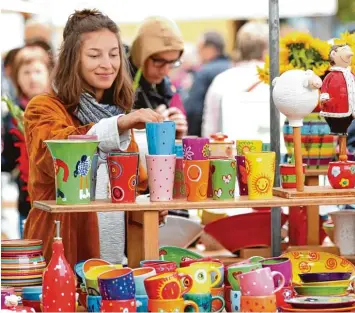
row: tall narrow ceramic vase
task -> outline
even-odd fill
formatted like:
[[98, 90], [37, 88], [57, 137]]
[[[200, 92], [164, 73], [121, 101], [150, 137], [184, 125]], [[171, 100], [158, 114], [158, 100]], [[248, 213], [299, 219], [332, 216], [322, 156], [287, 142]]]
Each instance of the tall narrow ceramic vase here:
[[91, 172], [93, 156], [96, 151], [99, 142], [96, 140], [47, 140], [45, 142], [49, 149], [53, 158], [55, 173], [56, 203], [59, 204], [69, 205], [78, 204], [88, 204], [90, 201], [91, 179]]

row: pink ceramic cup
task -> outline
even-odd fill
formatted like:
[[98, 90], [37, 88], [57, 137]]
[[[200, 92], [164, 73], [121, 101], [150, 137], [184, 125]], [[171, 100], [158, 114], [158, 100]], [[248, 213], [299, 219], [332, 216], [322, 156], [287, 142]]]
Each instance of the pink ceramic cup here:
[[[254, 271], [248, 272], [237, 276], [242, 294], [242, 295], [247, 296], [268, 296], [273, 294], [277, 292], [283, 288], [285, 283], [285, 279], [283, 275], [279, 272], [275, 271], [271, 272], [270, 268], [262, 268]], [[279, 285], [275, 290], [274, 283], [274, 277], [280, 276]]]
[[148, 176], [148, 182], [150, 193], [150, 201], [154, 202], [165, 201], [169, 201], [173, 199], [174, 178], [175, 174], [176, 155], [148, 155], [147, 153], [146, 157]]

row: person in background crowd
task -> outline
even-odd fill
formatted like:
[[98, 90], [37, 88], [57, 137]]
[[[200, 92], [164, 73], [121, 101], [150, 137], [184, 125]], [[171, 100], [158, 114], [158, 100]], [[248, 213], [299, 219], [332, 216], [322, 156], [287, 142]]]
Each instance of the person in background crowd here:
[[248, 22], [241, 27], [237, 34], [236, 43], [237, 50], [236, 51], [237, 62], [236, 66], [218, 75], [213, 81], [209, 89], [205, 98], [202, 127], [202, 135], [207, 136], [219, 132], [223, 132], [221, 109], [222, 98], [227, 93], [232, 91], [235, 95], [235, 105], [239, 105], [237, 94], [241, 92], [257, 92], [261, 89], [265, 90], [266, 94], [266, 101], [268, 101], [267, 95], [269, 86], [265, 84], [259, 84], [260, 81], [258, 77], [257, 66], [262, 66], [266, 55], [268, 51], [268, 36], [269, 32], [267, 23], [263, 22]]
[[[18, 126], [17, 121], [13, 119], [11, 127], [6, 132], [4, 143], [3, 157], [7, 160], [6, 165], [3, 171], [12, 171], [16, 168], [19, 172], [16, 176], [16, 182], [19, 189], [18, 208], [19, 212], [20, 232], [21, 238], [23, 235], [24, 223], [31, 208], [27, 187], [28, 179], [29, 164], [28, 155], [26, 147], [24, 135]], [[27, 58], [25, 55], [21, 58], [16, 58], [13, 70], [12, 77], [17, 93], [16, 104], [24, 111], [29, 101], [34, 97], [49, 91], [49, 78], [51, 67], [46, 61], [40, 58]]]
[[169, 81], [168, 74], [172, 68], [178, 67], [181, 63], [180, 59], [184, 49], [184, 45], [181, 33], [175, 22], [169, 19], [161, 17], [150, 17], [141, 24], [131, 46], [129, 59], [131, 67], [131, 74], [134, 82], [135, 96], [134, 109], [149, 108], [154, 110], [162, 115], [165, 120], [173, 120], [176, 124], [176, 138], [181, 139], [187, 132], [187, 123], [186, 118], [183, 113], [184, 109], [179, 95]]
[[[87, 9], [73, 13], [69, 18], [64, 29], [62, 45], [53, 77], [53, 91], [49, 94], [34, 97], [27, 106], [24, 117], [26, 142], [30, 161], [28, 190], [32, 201], [55, 199], [55, 173], [51, 154], [43, 143], [44, 140], [57, 139], [65, 139], [70, 135], [96, 135], [100, 143], [98, 147], [100, 159], [105, 160], [110, 151], [116, 150], [137, 152], [138, 147], [131, 136], [131, 128], [143, 129], [146, 122], [161, 122], [164, 117], [150, 109], [142, 109], [131, 112], [133, 101], [132, 83], [125, 53], [116, 23], [99, 11]], [[25, 224], [25, 239], [43, 239], [43, 254], [48, 263], [52, 253], [51, 243], [55, 229], [54, 219], [61, 221], [61, 235], [64, 244], [65, 256], [72, 267], [79, 261], [94, 258], [101, 258], [113, 263], [124, 263], [125, 235], [125, 219], [124, 212], [116, 212], [53, 214], [32, 208]], [[96, 199], [108, 198], [108, 187], [109, 179], [106, 165], [98, 168]], [[140, 166], [138, 187], [148, 184], [146, 172]], [[168, 212], [161, 212], [159, 217], [163, 218]]]
[[191, 135], [201, 136], [202, 118], [206, 93], [210, 85], [215, 77], [232, 66], [232, 61], [225, 55], [225, 42], [222, 36], [216, 32], [208, 32], [203, 35], [198, 49], [202, 64], [201, 68], [196, 74], [195, 78], [187, 99], [184, 104], [187, 113], [188, 127], [188, 134]]
[[51, 42], [52, 36], [52, 30], [51, 26], [46, 23], [43, 23], [34, 19], [31, 19], [26, 22], [24, 32], [25, 43], [26, 45], [34, 41], [39, 41], [44, 42], [48, 44]]

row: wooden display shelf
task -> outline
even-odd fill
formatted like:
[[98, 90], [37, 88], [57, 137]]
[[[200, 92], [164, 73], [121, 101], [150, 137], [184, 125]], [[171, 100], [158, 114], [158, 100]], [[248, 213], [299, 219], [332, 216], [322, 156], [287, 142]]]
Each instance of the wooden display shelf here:
[[294, 188], [284, 189], [286, 188], [273, 188], [273, 195], [284, 198], [293, 199], [299, 198], [316, 197], [355, 197], [355, 189], [334, 189], [330, 186], [305, 186], [303, 191], [298, 191]]
[[145, 196], [138, 197], [136, 203], [113, 203], [109, 200], [99, 200], [93, 201], [89, 204], [85, 205], [57, 205], [55, 201], [34, 201], [33, 207], [52, 213], [95, 212], [126, 211], [156, 211], [180, 209], [184, 209], [188, 210], [195, 209], [216, 209], [239, 208], [282, 207], [295, 206], [318, 205], [355, 204], [355, 192], [354, 195], [350, 197], [327, 197], [319, 198], [311, 196], [300, 198], [288, 199], [275, 196], [271, 199], [265, 200], [248, 200], [248, 196], [242, 196], [230, 201], [220, 201], [208, 199], [200, 202], [187, 202], [189, 201], [179, 199], [166, 202], [150, 202], [149, 198]]
[[[150, 202], [149, 197], [145, 196], [140, 196], [135, 203], [129, 203], [115, 204], [108, 200], [100, 200], [94, 201], [87, 205], [58, 205], [53, 201], [34, 201], [33, 207], [52, 213], [96, 212], [123, 211], [131, 211], [127, 216], [128, 223], [127, 238], [127, 246], [129, 265], [131, 267], [138, 267], [140, 260], [159, 259], [159, 233], [158, 229], [159, 211], [163, 210], [186, 209], [203, 209], [250, 208], [264, 207], [277, 208], [283, 206], [296, 206], [342, 204], [350, 204], [355, 203], [355, 197], [344, 197], [322, 198], [312, 197], [296, 199], [287, 199], [278, 197], [274, 197], [269, 200], [248, 200], [248, 196], [238, 197], [233, 201], [222, 201], [208, 200], [200, 202], [188, 202], [185, 200], [175, 200], [167, 202]], [[280, 245], [280, 221], [276, 217], [276, 224], [271, 216], [271, 222], [272, 238], [278, 238], [271, 241], [272, 243], [271, 250], [275, 251], [275, 245]]]

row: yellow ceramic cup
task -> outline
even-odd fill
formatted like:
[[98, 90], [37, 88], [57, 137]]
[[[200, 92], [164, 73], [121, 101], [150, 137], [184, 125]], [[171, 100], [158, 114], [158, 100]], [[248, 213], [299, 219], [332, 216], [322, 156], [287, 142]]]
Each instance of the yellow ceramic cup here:
[[86, 272], [84, 274], [86, 288], [89, 295], [93, 295], [96, 296], [100, 295], [99, 291], [98, 282], [98, 276], [103, 273], [111, 270], [116, 269], [122, 268], [122, 264], [117, 264], [115, 265], [108, 265], [96, 266], [91, 268]]
[[249, 152], [261, 152], [262, 150], [262, 141], [260, 140], [238, 140], [236, 141], [237, 155], [242, 156]]
[[273, 188], [275, 172], [275, 160], [276, 156], [275, 152], [250, 152], [245, 154], [246, 161], [246, 165], [248, 188], [248, 197], [250, 200], [254, 200], [271, 199], [273, 196], [272, 190]]
[[[193, 284], [192, 287], [189, 291], [189, 293], [200, 294], [206, 293], [210, 293], [211, 289], [217, 286], [220, 282], [222, 278], [220, 272], [218, 268], [221, 265], [218, 263], [211, 263], [213, 262], [208, 263], [198, 262], [198, 264], [193, 263], [186, 267], [176, 269], [178, 273], [186, 274], [191, 276], [193, 280]], [[216, 280], [212, 282], [212, 275]]]

